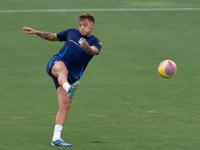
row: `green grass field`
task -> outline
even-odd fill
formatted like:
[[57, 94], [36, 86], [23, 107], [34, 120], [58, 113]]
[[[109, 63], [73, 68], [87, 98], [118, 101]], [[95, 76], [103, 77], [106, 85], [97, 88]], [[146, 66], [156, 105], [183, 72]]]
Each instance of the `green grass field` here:
[[[96, 24], [93, 34], [102, 41], [103, 47], [99, 55], [93, 58], [80, 81], [81, 85], [74, 98], [61, 136], [65, 141], [74, 145], [70, 148], [62, 147], [54, 147], [50, 145], [53, 133], [55, 116], [58, 109], [57, 97], [54, 85], [51, 79], [46, 73], [46, 64], [53, 55], [57, 53], [64, 43], [46, 41], [34, 35], [28, 35], [22, 32], [21, 27], [28, 26], [43, 31], [56, 33], [69, 28], [78, 28], [77, 17], [84, 12], [42, 12], [0, 13], [0, 87], [0, 150], [51, 150], [55, 149], [90, 150], [200, 150], [200, 111], [199, 107], [200, 101], [200, 73], [199, 68], [200, 58], [200, 10], [182, 11], [95, 11], [89, 12], [96, 18]], [[30, 10], [53, 9], [84, 9], [113, 8], [200, 8], [200, 0], [171, 0], [167, 1], [161, 0], [112, 0], [108, 1], [104, 0], [82, 1], [66, 0], [0, 0], [0, 10]], [[157, 72], [157, 68], [160, 62], [166, 59], [172, 59], [178, 67], [176, 75], [169, 79], [162, 78]]]

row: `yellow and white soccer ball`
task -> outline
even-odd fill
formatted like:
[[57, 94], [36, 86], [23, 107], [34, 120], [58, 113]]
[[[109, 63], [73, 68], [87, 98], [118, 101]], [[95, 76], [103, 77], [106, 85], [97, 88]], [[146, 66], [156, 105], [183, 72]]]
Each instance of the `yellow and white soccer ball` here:
[[171, 60], [165, 60], [161, 62], [158, 67], [158, 72], [162, 77], [166, 78], [170, 78], [174, 76], [176, 74], [177, 68], [176, 64]]

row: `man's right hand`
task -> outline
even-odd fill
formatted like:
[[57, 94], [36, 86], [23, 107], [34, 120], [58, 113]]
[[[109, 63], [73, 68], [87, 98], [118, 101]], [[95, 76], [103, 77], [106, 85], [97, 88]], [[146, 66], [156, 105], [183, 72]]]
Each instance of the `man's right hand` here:
[[29, 27], [26, 27], [26, 26], [22, 28], [23, 32], [26, 32], [28, 34], [36, 34], [37, 32], [37, 31]]
[[44, 39], [51, 41], [59, 41], [59, 38], [58, 38], [56, 33], [51, 33], [39, 31], [33, 29], [29, 27], [26, 27], [26, 26], [22, 28], [23, 32], [26, 32], [28, 34], [35, 34], [39, 36]]

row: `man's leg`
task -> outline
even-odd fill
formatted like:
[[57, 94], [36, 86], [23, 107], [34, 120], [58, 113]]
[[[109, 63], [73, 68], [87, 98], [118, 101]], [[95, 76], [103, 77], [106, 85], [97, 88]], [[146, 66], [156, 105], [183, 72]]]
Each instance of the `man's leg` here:
[[[53, 75], [57, 78], [58, 78], [58, 82], [60, 86], [57, 89], [57, 96], [59, 105], [59, 109], [55, 120], [55, 126], [53, 138], [51, 144], [51, 145], [66, 146], [73, 146], [70, 144], [68, 144], [63, 141], [60, 137], [61, 137], [61, 132], [67, 116], [68, 111], [70, 107], [75, 90], [78, 88], [77, 84], [70, 86], [68, 82], [68, 71], [65, 65], [62, 61], [59, 61], [55, 64], [54, 64], [51, 71]], [[70, 89], [70, 97], [72, 98], [68, 98], [68, 92]], [[68, 87], [64, 86], [64, 85], [68, 84]]]
[[68, 95], [66, 91], [65, 91], [61, 86], [57, 88], [57, 94], [59, 106], [59, 111], [58, 109], [57, 115], [55, 121], [56, 126], [55, 124], [55, 126], [53, 138], [51, 144], [52, 145], [62, 146], [66, 146], [68, 147], [73, 145], [64, 142], [61, 138], [61, 132], [67, 116], [68, 111], [70, 107], [70, 105], [72, 101], [72, 99], [69, 99], [67, 95]]
[[65, 91], [67, 91], [68, 95], [68, 96], [71, 100], [74, 96], [75, 91], [79, 88], [80, 84], [79, 82], [76, 82], [70, 86], [70, 84], [68, 82], [68, 71], [65, 65], [62, 61], [58, 61], [58, 62], [54, 64], [51, 71], [52, 73], [58, 80], [59, 85], [62, 86]]
[[[58, 61], [58, 62], [54, 64], [51, 70], [52, 74], [57, 78], [58, 78], [58, 82], [60, 86], [61, 87], [58, 87], [56, 91], [57, 93], [57, 95], [59, 107], [55, 121], [55, 125], [53, 137], [51, 144], [52, 145], [59, 145], [64, 146], [68, 145], [68, 144], [61, 140], [61, 132], [67, 116], [67, 113], [68, 111], [72, 100], [68, 98], [68, 93], [67, 93], [70, 86], [67, 79], [68, 79], [68, 71], [65, 65], [62, 61]], [[65, 90], [63, 87], [64, 84], [67, 84], [68, 87]]]
[[57, 114], [55, 122], [56, 122], [56, 124], [63, 126], [66, 118], [67, 117], [67, 113], [70, 107], [70, 105], [72, 101], [73, 100], [68, 98], [68, 94], [62, 87], [58, 87], [56, 92], [57, 92], [58, 101], [59, 105], [59, 109]]
[[70, 88], [70, 84], [68, 82], [68, 71], [65, 65], [62, 61], [58, 61], [58, 62], [54, 64], [51, 71], [53, 75], [57, 78], [58, 78], [58, 82], [60, 86], [61, 86], [68, 92]]

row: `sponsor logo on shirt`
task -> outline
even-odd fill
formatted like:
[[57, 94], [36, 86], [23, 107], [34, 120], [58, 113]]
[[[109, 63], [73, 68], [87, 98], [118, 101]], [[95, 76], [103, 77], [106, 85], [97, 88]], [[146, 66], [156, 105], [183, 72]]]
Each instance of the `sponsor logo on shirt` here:
[[80, 46], [78, 43], [70, 39], [69, 41], [77, 45], [78, 46]]
[[69, 41], [75, 44], [80, 47], [82, 46], [80, 46], [82, 42], [82, 38], [81, 37], [78, 41], [78, 43], [73, 40], [69, 39]]

